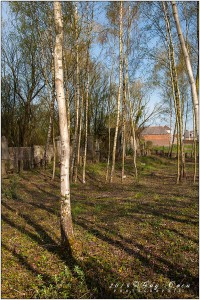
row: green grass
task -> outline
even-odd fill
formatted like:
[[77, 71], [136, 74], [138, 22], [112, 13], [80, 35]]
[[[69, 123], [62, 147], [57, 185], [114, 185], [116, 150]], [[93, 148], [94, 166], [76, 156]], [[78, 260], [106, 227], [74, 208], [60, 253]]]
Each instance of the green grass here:
[[[193, 151], [193, 145], [191, 144], [184, 144], [184, 148], [185, 152], [186, 153], [190, 154], [193, 153], [194, 149]], [[165, 152], [163, 153], [168, 153], [169, 151], [169, 146], [153, 146], [152, 149], [155, 150], [162, 150]], [[177, 144], [173, 145], [173, 153], [176, 154], [177, 152], [177, 145], [175, 145]], [[199, 150], [197, 148], [197, 154]]]
[[105, 174], [106, 167], [106, 163], [92, 163], [88, 165], [87, 166], [87, 170], [88, 172], [93, 174], [96, 175], [100, 175]]
[[[187, 163], [187, 181], [176, 185], [176, 164], [175, 160], [153, 156], [138, 158], [138, 166], [143, 168], [140, 172], [140, 181], [136, 183], [133, 178], [132, 159], [126, 161], [125, 169], [127, 176], [122, 185], [120, 177], [120, 162], [116, 171], [113, 184], [105, 184], [105, 176], [106, 164], [88, 165], [87, 170], [87, 181], [85, 185], [79, 182], [71, 185], [71, 196], [74, 231], [76, 240], [73, 257], [60, 248], [59, 193], [59, 177], [52, 183], [50, 174], [50, 170], [33, 172], [25, 172], [20, 175], [11, 175], [2, 182], [2, 298], [55, 299], [63, 298], [88, 299], [110, 298], [114, 299], [133, 298], [146, 299], [151, 298], [198, 298], [198, 185], [192, 182], [193, 162]], [[168, 289], [170, 281], [183, 287]]]

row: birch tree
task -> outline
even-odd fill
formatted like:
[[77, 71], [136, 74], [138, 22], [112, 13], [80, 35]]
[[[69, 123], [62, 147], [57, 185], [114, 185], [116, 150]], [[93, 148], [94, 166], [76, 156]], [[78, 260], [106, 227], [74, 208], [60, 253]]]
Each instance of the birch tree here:
[[[167, 33], [166, 40], [168, 44], [169, 61], [171, 78], [172, 87], [174, 99], [175, 110], [176, 114], [177, 132], [177, 149], [178, 161], [178, 165], [177, 184], [181, 179], [181, 178], [186, 176], [185, 171], [185, 158], [184, 147], [182, 138], [183, 134], [183, 122], [182, 115], [181, 102], [179, 89], [178, 82], [177, 71], [175, 61], [174, 47], [173, 44], [171, 32], [171, 27], [167, 3], [163, 2], [162, 2], [165, 20]], [[181, 160], [179, 154], [179, 152], [181, 156]]]
[[175, 1], [173, 1], [171, 2], [173, 13], [174, 18], [176, 25], [176, 27], [178, 35], [183, 52], [187, 69], [187, 71], [191, 87], [191, 88], [193, 103], [195, 118], [195, 123], [196, 127], [195, 131], [197, 132], [198, 135], [199, 129], [199, 124], [198, 120], [199, 114], [198, 116], [199, 107], [197, 91], [194, 77], [190, 59], [187, 48], [185, 42], [181, 27], [178, 14], [177, 6]]
[[71, 168], [71, 179], [76, 181], [77, 177], [75, 170], [77, 168], [77, 164], [78, 138], [79, 120], [80, 110], [80, 84], [79, 79], [80, 81], [79, 57], [79, 41], [78, 22], [78, 9], [77, 2], [75, 2], [74, 15], [75, 38], [75, 42], [76, 62], [76, 83], [75, 102], [75, 129], [73, 147], [72, 153]]
[[[88, 17], [87, 32], [87, 43], [86, 66], [86, 78], [87, 76], [86, 82], [86, 86], [85, 105], [85, 142], [84, 147], [83, 166], [83, 171], [82, 180], [84, 184], [86, 182], [85, 178], [86, 168], [87, 152], [88, 134], [88, 119], [89, 93], [90, 74], [89, 65], [89, 58], [91, 42], [91, 33], [92, 29], [91, 24], [93, 23], [89, 23], [89, 11], [88, 2], [87, 5], [87, 13]], [[92, 8], [92, 21], [93, 19], [93, 6]]]
[[133, 139], [133, 161], [134, 165], [135, 175], [136, 180], [138, 179], [137, 164], [137, 147], [136, 140], [135, 125], [133, 119], [133, 112], [132, 105], [130, 100], [130, 96], [129, 77], [128, 66], [129, 62], [130, 46], [130, 37], [131, 23], [130, 4], [128, 4], [128, 14], [127, 19], [128, 17], [127, 23], [128, 21], [127, 28], [126, 46], [125, 61], [125, 74], [126, 72], [125, 78], [127, 94], [127, 98], [129, 106], [129, 110], [131, 123], [131, 128]]
[[58, 105], [59, 117], [59, 123], [61, 143], [61, 173], [60, 177], [61, 201], [61, 218], [60, 222], [61, 226], [61, 245], [71, 251], [71, 246], [74, 238], [71, 213], [70, 194], [69, 170], [70, 148], [70, 143], [69, 139], [68, 126], [67, 113], [65, 99], [63, 80], [63, 53], [62, 55], [63, 47], [63, 30], [62, 11], [61, 2], [56, 1], [54, 4], [54, 18], [56, 34], [55, 48], [54, 51], [55, 73], [55, 82], [56, 96]]
[[122, 1], [120, 1], [119, 12], [119, 52], [120, 56], [119, 69], [119, 85], [118, 90], [117, 109], [117, 118], [115, 131], [113, 147], [112, 162], [111, 172], [110, 176], [110, 180], [111, 184], [113, 182], [113, 178], [115, 166], [116, 152], [117, 140], [119, 127], [120, 113], [121, 98], [122, 82], [122, 77], [123, 59], [123, 38], [122, 40], [123, 32], [123, 26], [122, 22], [123, 18], [123, 5]]

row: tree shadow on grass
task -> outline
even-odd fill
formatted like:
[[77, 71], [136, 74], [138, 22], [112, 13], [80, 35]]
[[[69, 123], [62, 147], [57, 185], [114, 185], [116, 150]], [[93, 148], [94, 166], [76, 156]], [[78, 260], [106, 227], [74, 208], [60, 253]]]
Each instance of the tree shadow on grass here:
[[[88, 225], [89, 224], [88, 220], [78, 221], [77, 219], [76, 224], [80, 226], [85, 230], [93, 234], [103, 241], [124, 251], [129, 255], [131, 255], [140, 260], [143, 266], [145, 266], [153, 271], [158, 274], [161, 274], [170, 279], [170, 281], [174, 281], [177, 283], [186, 284], [190, 284], [190, 290], [196, 295], [198, 295], [198, 284], [199, 282], [198, 277], [193, 276], [188, 270], [184, 269], [180, 266], [178, 264], [174, 264], [167, 260], [163, 258], [158, 256], [157, 254], [153, 254], [142, 245], [137, 243], [138, 242], [123, 237], [118, 233], [117, 235], [117, 239], [115, 240], [107, 236], [105, 230], [103, 233], [101, 230], [94, 227], [94, 224]], [[134, 245], [134, 248], [139, 248], [140, 252], [133, 249], [133, 248], [129, 247]], [[141, 255], [141, 251], [145, 253]], [[147, 257], [150, 255], [150, 259]], [[108, 229], [106, 227], [106, 232]], [[129, 244], [130, 246], [126, 246]]]
[[51, 193], [47, 191], [46, 190], [41, 188], [39, 185], [34, 183], [35, 184], [32, 183], [37, 189], [43, 193], [44, 193], [50, 197], [56, 200], [59, 200], [61, 198], [59, 196], [54, 194], [55, 193]]
[[[28, 260], [21, 254], [16, 251], [14, 247], [14, 249], [12, 249], [8, 246], [3, 243], [1, 243], [2, 249], [4, 249], [8, 251], [12, 254], [13, 257], [16, 257], [20, 264], [35, 276], [39, 276], [38, 275], [42, 276], [44, 282], [48, 283], [49, 285], [53, 283], [52, 277], [43, 272], [42, 272], [28, 262]], [[32, 296], [34, 296], [33, 294]]]
[[193, 242], [198, 244], [199, 242], [197, 239], [193, 238], [190, 236], [188, 236], [182, 233], [175, 229], [164, 227], [160, 227], [161, 230], [162, 228], [165, 232], [167, 230], [175, 233], [176, 234], [177, 234], [183, 238], [183, 239], [187, 240], [191, 240]]
[[[91, 298], [120, 298], [120, 295], [116, 295], [109, 287], [106, 281], [106, 278], [111, 278], [113, 282], [119, 281], [120, 277], [119, 274], [112, 272], [105, 266], [98, 262], [98, 260], [93, 257], [89, 256], [83, 260], [78, 260], [64, 251], [60, 246], [47, 232], [42, 225], [38, 224], [31, 215], [30, 207], [28, 207], [29, 211], [26, 214], [18, 212], [18, 215], [29, 225], [34, 229], [34, 232], [29, 230], [23, 225], [18, 224], [16, 218], [9, 219], [7, 215], [3, 215], [2, 218], [8, 225], [16, 229], [20, 232], [26, 235], [39, 245], [53, 254], [56, 254], [69, 268], [75, 277], [74, 266], [78, 266], [84, 271], [85, 279]], [[85, 219], [81, 221], [75, 219], [77, 224], [83, 228], [87, 232], [94, 234], [100, 239], [108, 244], [124, 251], [129, 255], [139, 259], [143, 266], [153, 270], [155, 273], [163, 275], [171, 280], [175, 280], [177, 283], [182, 282], [191, 283], [191, 289], [197, 296], [197, 287], [198, 285], [197, 278], [185, 269], [181, 269], [179, 265], [171, 263], [165, 259], [153, 253], [153, 258], [154, 262], [152, 264], [152, 254], [148, 249], [136, 242], [121, 236], [116, 231], [116, 239], [106, 235], [105, 231], [110, 229], [94, 225]], [[32, 198], [39, 199], [37, 203], [23, 200], [24, 205], [31, 205], [53, 214], [57, 215], [52, 208], [55, 203], [56, 196], [52, 193], [49, 193], [40, 188], [40, 192], [34, 191], [27, 191]], [[130, 217], [134, 218], [134, 213], [139, 212], [145, 216], [146, 213], [166, 219], [185, 223], [189, 222], [194, 225], [197, 223], [187, 220], [177, 219], [178, 211], [175, 216], [169, 216], [158, 209], [148, 207], [144, 204], [136, 208], [129, 209]], [[12, 252], [26, 268], [32, 272], [28, 262], [20, 253]], [[4, 207], [14, 213], [19, 210], [15, 204], [16, 209], [14, 209], [4, 201]], [[46, 285], [51, 284], [52, 280], [50, 276], [43, 274], [46, 282]], [[51, 198], [44, 200], [44, 193]], [[145, 295], [139, 295], [138, 298], [145, 298]], [[120, 216], [120, 209], [119, 214], [115, 215], [116, 218]], [[151, 259], [147, 259], [149, 254], [151, 254]], [[137, 247], [140, 251], [133, 250]], [[123, 188], [118, 188], [118, 192]], [[107, 218], [112, 216], [108, 214]], [[164, 267], [167, 266], [167, 271]], [[15, 202], [17, 205], [17, 200]]]
[[[2, 220], [22, 233], [26, 235], [53, 254], [55, 254], [66, 263], [73, 274], [74, 272], [74, 266], [80, 266], [84, 272], [86, 284], [92, 298], [120, 298], [120, 295], [116, 295], [109, 287], [105, 280], [108, 277], [112, 278], [113, 283], [119, 281], [119, 277], [108, 269], [97, 262], [97, 260], [92, 257], [88, 257], [86, 261], [79, 261], [72, 256], [70, 256], [66, 253], [61, 248], [47, 233], [42, 226], [34, 222], [29, 216], [22, 214], [19, 216], [35, 229], [36, 233], [33, 233], [4, 216], [2, 216]], [[117, 237], [124, 240], [114, 240], [104, 234], [106, 233], [94, 228], [92, 224], [91, 226], [86, 225], [86, 220], [83, 221], [76, 221], [76, 223], [87, 231], [96, 235], [96, 236], [109, 244], [121, 249], [130, 255], [132, 255], [140, 260], [143, 265], [153, 269], [154, 272], [167, 276], [170, 280], [183, 283], [186, 282], [191, 284], [191, 289], [196, 296], [197, 292], [197, 278], [185, 270], [179, 269], [178, 265], [173, 264], [160, 257], [153, 257], [157, 260], [168, 266], [169, 271], [163, 270], [159, 264], [155, 263], [152, 265], [151, 261], [147, 257], [149, 251], [139, 244], [134, 241], [134, 246], [138, 247], [142, 251], [146, 253], [146, 255], [137, 252], [125, 244], [133, 244], [132, 240], [125, 239], [119, 235]], [[20, 262], [22, 264], [29, 270], [38, 274], [42, 273], [34, 269], [26, 260], [23, 256], [13, 251], [12, 254], [16, 256]], [[52, 284], [52, 279], [49, 275], [42, 274], [47, 286]], [[11, 211], [14, 212], [15, 210], [7, 204], [3, 203], [4, 206]], [[140, 294], [138, 297], [145, 298], [145, 295]], [[51, 246], [47, 247], [47, 242]]]
[[[179, 222], [183, 223], [188, 224], [198, 225], [198, 221], [195, 221], [191, 220], [191, 217], [193, 216], [185, 215], [184, 215], [177, 211], [172, 210], [168, 210], [169, 213], [172, 212], [173, 214], [173, 215], [169, 215], [169, 214], [163, 213], [163, 209], [159, 209], [159, 207], [155, 208], [157, 209], [151, 207], [151, 206], [146, 203], [144, 204], [139, 204], [139, 207], [137, 208], [130, 209], [130, 213], [140, 212], [142, 214], [150, 214], [157, 217], [161, 217], [164, 219], [171, 220], [169, 221]], [[178, 217], [182, 217], [184, 216], [188, 218], [186, 219], [181, 219]], [[176, 216], [173, 216], [174, 214]]]
[[[20, 225], [15, 222], [4, 215], [2, 215], [2, 219], [6, 224], [32, 239], [35, 242], [46, 250], [53, 254], [56, 254], [58, 258], [62, 260], [70, 270], [74, 277], [77, 277], [77, 275], [74, 271], [75, 266], [79, 266], [83, 270], [86, 284], [91, 298], [106, 298], [111, 299], [115, 298], [116, 294], [111, 290], [110, 290], [106, 279], [109, 273], [109, 269], [106, 269], [95, 260], [88, 256], [86, 261], [80, 261], [72, 255], [68, 253], [57, 243], [52, 239], [42, 226], [38, 224], [29, 217], [30, 216], [23, 214], [18, 215], [27, 222], [26, 223], [34, 228], [35, 233], [29, 231], [24, 225]], [[13, 256], [17, 258], [20, 264], [24, 266], [27, 270], [32, 272], [36, 276], [41, 274], [47, 288], [50, 284], [56, 285], [52, 277], [45, 273], [40, 271], [39, 269], [35, 269], [28, 261], [25, 256], [24, 256], [8, 246], [3, 244], [4, 248], [11, 252]], [[15, 210], [7, 204], [2, 203], [3, 206], [12, 212], [15, 212]], [[114, 278], [115, 281], [119, 279], [119, 278], [110, 273], [110, 277]]]
[[[47, 192], [42, 189], [39, 190], [41, 191], [34, 190], [30, 190], [24, 187], [23, 188], [24, 192], [27, 194], [26, 198], [21, 195], [18, 195], [17, 193], [17, 197], [11, 199], [16, 203], [14, 204], [22, 203], [26, 206], [30, 205], [36, 208], [44, 210], [49, 213], [58, 216], [59, 214], [59, 197], [53, 194]], [[48, 197], [44, 199], [44, 194], [46, 193]], [[19, 207], [17, 205], [16, 210], [17, 211]], [[31, 200], [33, 197], [34, 201], [31, 201]]]

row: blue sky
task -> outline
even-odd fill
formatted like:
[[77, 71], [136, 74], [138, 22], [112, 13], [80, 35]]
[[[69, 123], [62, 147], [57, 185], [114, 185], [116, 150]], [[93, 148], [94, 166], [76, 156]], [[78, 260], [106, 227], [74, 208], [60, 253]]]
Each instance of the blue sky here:
[[[161, 97], [160, 92], [158, 88], [153, 88], [155, 89], [148, 93], [147, 98], [150, 100], [148, 106], [149, 104], [149, 109], [152, 110], [155, 104], [161, 101]], [[105, 51], [102, 51], [102, 47], [99, 44], [95, 43], [97, 44], [93, 44], [91, 53], [93, 57], [99, 60], [104, 61], [106, 60], [105, 53]], [[101, 3], [95, 3], [96, 7], [95, 14], [95, 21], [103, 25], [106, 25], [107, 20], [106, 22], [105, 13], [101, 8]], [[9, 3], [4, 1], [1, 4], [2, 12], [1, 10], [2, 15], [2, 19], [7, 21], [6, 29], [9, 30]], [[145, 70], [147, 67], [147, 61], [146, 63], [144, 59], [143, 66], [137, 73], [136, 71], [136, 79], [140, 78], [145, 81], [145, 77], [149, 73]], [[161, 118], [156, 118], [158, 119], [154, 121], [154, 125], [169, 125], [169, 120], [165, 119], [164, 121], [161, 115]], [[188, 125], [188, 129], [192, 130], [192, 122], [193, 121], [189, 120]], [[154, 46], [155, 44], [155, 39], [150, 41], [149, 42], [149, 46]]]

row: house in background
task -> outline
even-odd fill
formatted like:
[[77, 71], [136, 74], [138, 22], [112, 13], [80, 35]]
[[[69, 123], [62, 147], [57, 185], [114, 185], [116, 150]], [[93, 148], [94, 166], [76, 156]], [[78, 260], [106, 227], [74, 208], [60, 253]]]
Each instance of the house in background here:
[[167, 126], [151, 126], [143, 129], [142, 133], [141, 131], [141, 136], [144, 140], [145, 141], [151, 141], [154, 146], [169, 146], [171, 143], [171, 137], [170, 128]]
[[184, 144], [193, 144], [194, 140], [194, 131], [192, 131], [186, 130], [184, 134]]

